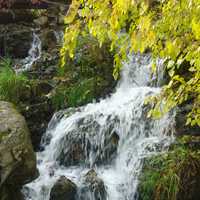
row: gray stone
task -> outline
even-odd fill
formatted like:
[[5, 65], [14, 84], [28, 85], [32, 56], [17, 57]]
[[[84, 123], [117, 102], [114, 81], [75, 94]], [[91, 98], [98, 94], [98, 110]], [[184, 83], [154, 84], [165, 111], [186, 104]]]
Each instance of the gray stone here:
[[[19, 192], [21, 186], [33, 180], [37, 177], [38, 173], [36, 166], [36, 157], [32, 147], [29, 131], [23, 116], [17, 111], [11, 103], [0, 101], [0, 200], [13, 200], [13, 195]], [[20, 199], [15, 197], [14, 199]]]
[[42, 16], [34, 20], [34, 23], [39, 26], [46, 26], [48, 23], [48, 17], [46, 16]]

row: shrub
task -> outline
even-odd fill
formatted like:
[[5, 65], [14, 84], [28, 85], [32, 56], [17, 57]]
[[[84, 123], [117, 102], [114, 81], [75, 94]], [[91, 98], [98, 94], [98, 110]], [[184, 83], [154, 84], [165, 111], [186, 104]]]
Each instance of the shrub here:
[[173, 145], [170, 151], [162, 155], [159, 155], [145, 160], [142, 175], [141, 173], [140, 181], [138, 189], [139, 193], [139, 199], [142, 200], [198, 200], [200, 194], [199, 190], [200, 184], [200, 152], [199, 147], [194, 146], [197, 144], [199, 145], [200, 138], [190, 137], [185, 137], [180, 139], [177, 144]]
[[72, 86], [66, 87], [65, 85], [57, 87], [55, 91], [51, 98], [53, 105], [57, 108], [55, 109], [60, 109], [66, 107], [66, 106], [71, 107], [81, 106], [92, 101], [95, 97], [95, 87], [97, 83], [95, 78], [90, 78], [92, 79], [86, 79], [82, 80], [77, 83], [70, 85]]
[[80, 35], [77, 44], [75, 55], [75, 59], [73, 60], [66, 56], [66, 62], [64, 66], [57, 69], [57, 73], [58, 79], [61, 79], [64, 83], [56, 89], [55, 93], [52, 98], [53, 103], [57, 108], [62, 108], [68, 106], [72, 106], [74, 107], [83, 105], [90, 102], [94, 99], [98, 99], [101, 97], [107, 95], [111, 91], [115, 84], [114, 79], [112, 75], [113, 67], [113, 54], [111, 54], [109, 50], [109, 46], [107, 43], [99, 47], [98, 42], [94, 37], [92, 37], [87, 33], [83, 34], [85, 35]]

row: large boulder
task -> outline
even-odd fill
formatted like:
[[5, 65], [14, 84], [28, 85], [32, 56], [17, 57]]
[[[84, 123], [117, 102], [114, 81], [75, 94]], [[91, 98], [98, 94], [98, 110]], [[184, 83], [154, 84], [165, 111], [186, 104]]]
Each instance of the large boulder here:
[[0, 200], [11, 200], [16, 199], [14, 200], [22, 199], [22, 196], [20, 194], [20, 190], [23, 185], [33, 180], [37, 177], [38, 173], [36, 166], [36, 157], [32, 147], [29, 131], [23, 116], [19, 113], [11, 103], [0, 101]]
[[50, 196], [50, 200], [75, 200], [76, 193], [77, 189], [76, 185], [70, 180], [65, 177], [66, 176], [61, 176], [58, 180], [54, 185], [52, 189], [51, 188]]

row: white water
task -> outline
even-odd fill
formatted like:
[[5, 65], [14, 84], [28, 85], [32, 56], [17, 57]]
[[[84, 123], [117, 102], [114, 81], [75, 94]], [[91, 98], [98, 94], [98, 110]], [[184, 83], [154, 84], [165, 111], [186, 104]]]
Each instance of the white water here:
[[[50, 190], [53, 185], [58, 178], [63, 175], [72, 180], [80, 188], [82, 187], [85, 174], [92, 168], [96, 171], [98, 175], [103, 181], [105, 185], [107, 193], [107, 198], [100, 198], [100, 200], [131, 200], [137, 199], [136, 194], [137, 194], [138, 176], [142, 168], [142, 162], [144, 158], [165, 151], [174, 138], [169, 136], [173, 131], [173, 116], [168, 115], [160, 120], [154, 121], [146, 118], [147, 109], [144, 105], [144, 101], [147, 96], [158, 93], [160, 89], [146, 86], [151, 84], [150, 66], [151, 60], [149, 55], [143, 56], [136, 55], [128, 63], [124, 65], [120, 81], [115, 92], [109, 97], [100, 101], [99, 103], [93, 103], [78, 109], [69, 115], [70, 110], [62, 111], [55, 114], [50, 123], [47, 131], [43, 139], [44, 151], [37, 154], [38, 158], [38, 166], [40, 173], [40, 177], [32, 183], [27, 185], [29, 192], [26, 191], [26, 200], [49, 200]], [[75, 144], [79, 144], [81, 140], [83, 159], [80, 163], [74, 163], [70, 161], [69, 154]], [[118, 135], [119, 139], [117, 153], [113, 154], [106, 150], [108, 145], [107, 139], [112, 137], [113, 134]], [[82, 199], [79, 193], [78, 200], [99, 200], [94, 198], [94, 195], [87, 195]], [[67, 166], [61, 166], [61, 163]]]
[[62, 44], [63, 42], [64, 37], [64, 33], [63, 30], [55, 30], [54, 33], [56, 38], [57, 44]]
[[18, 64], [15, 67], [16, 72], [20, 72], [30, 70], [32, 66], [35, 62], [41, 58], [42, 50], [42, 44], [40, 39], [38, 35], [34, 32], [33, 33], [33, 40], [31, 46], [30, 50], [29, 48], [28, 56], [25, 58]]

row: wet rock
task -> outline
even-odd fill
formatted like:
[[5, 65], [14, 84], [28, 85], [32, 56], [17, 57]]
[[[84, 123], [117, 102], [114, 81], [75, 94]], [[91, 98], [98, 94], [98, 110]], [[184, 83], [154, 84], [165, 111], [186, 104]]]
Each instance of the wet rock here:
[[31, 44], [33, 38], [31, 29], [32, 28], [21, 25], [17, 25], [13, 26], [14, 25], [8, 25], [6, 26], [0, 25], [0, 34], [2, 35], [1, 42], [0, 46], [4, 52], [4, 54], [8, 56], [8, 55], [15, 59], [18, 58], [18, 59], [22, 59], [28, 56], [28, 52], [30, 48]]
[[104, 183], [98, 176], [94, 169], [91, 169], [85, 176], [84, 185], [80, 190], [78, 194], [80, 199], [81, 200], [91, 199], [98, 200], [106, 200], [106, 197], [107, 195]]
[[[106, 138], [105, 142], [105, 146], [103, 152], [104, 150], [104, 156], [106, 159], [110, 159], [110, 160], [114, 159], [115, 155], [116, 157], [117, 151], [119, 140], [120, 139], [118, 134], [114, 131], [113, 133]], [[98, 159], [96, 162], [98, 163]], [[100, 162], [102, 161], [104, 160], [100, 160]]]
[[48, 17], [46, 16], [42, 16], [34, 20], [34, 23], [38, 26], [46, 26], [48, 23]]
[[24, 119], [18, 112], [11, 103], [0, 101], [0, 200], [11, 200], [15, 199], [17, 200], [22, 198], [20, 194], [20, 190], [23, 185], [33, 180], [38, 176], [38, 172], [36, 168], [36, 157], [32, 147], [30, 136], [26, 123]]
[[48, 29], [43, 30], [43, 31], [40, 35], [40, 36], [42, 43], [42, 49], [45, 50], [49, 50], [49, 51], [56, 48], [58, 49], [58, 47], [56, 47], [57, 43], [57, 39], [55, 34], [55, 30], [47, 28]]
[[40, 150], [40, 144], [42, 136], [44, 133], [48, 125], [48, 123], [52, 116], [54, 111], [51, 106], [52, 105], [47, 102], [49, 101], [43, 101], [45, 102], [34, 104], [24, 107], [24, 111], [23, 109], [22, 112], [24, 115], [27, 121], [27, 124], [30, 130], [31, 134], [31, 138], [34, 149], [36, 151]]
[[[58, 158], [58, 160], [62, 166], [63, 165], [67, 166], [81, 164], [88, 165], [90, 166], [99, 165], [112, 162], [116, 155], [118, 146], [119, 137], [113, 126], [115, 119], [111, 122], [109, 127], [105, 128], [105, 130], [101, 130], [101, 126], [98, 122], [93, 120], [93, 116], [88, 116], [83, 118], [78, 119], [77, 127], [71, 131], [69, 131], [63, 139], [60, 145], [62, 149]], [[98, 132], [101, 132], [101, 136], [99, 136]], [[103, 142], [99, 142], [100, 139]]]
[[[73, 130], [63, 138], [61, 146], [62, 149], [60, 154], [57, 159], [60, 163], [61, 165], [68, 166], [75, 165], [84, 164], [87, 162], [86, 160], [89, 155], [86, 153], [90, 151], [90, 143], [88, 139], [84, 137], [86, 136], [80, 132], [80, 133]], [[87, 164], [89, 164], [88, 162]]]
[[70, 180], [65, 177], [66, 176], [61, 176], [58, 180], [54, 185], [52, 189], [51, 188], [50, 196], [50, 200], [75, 200], [76, 193], [77, 189], [76, 185]]

